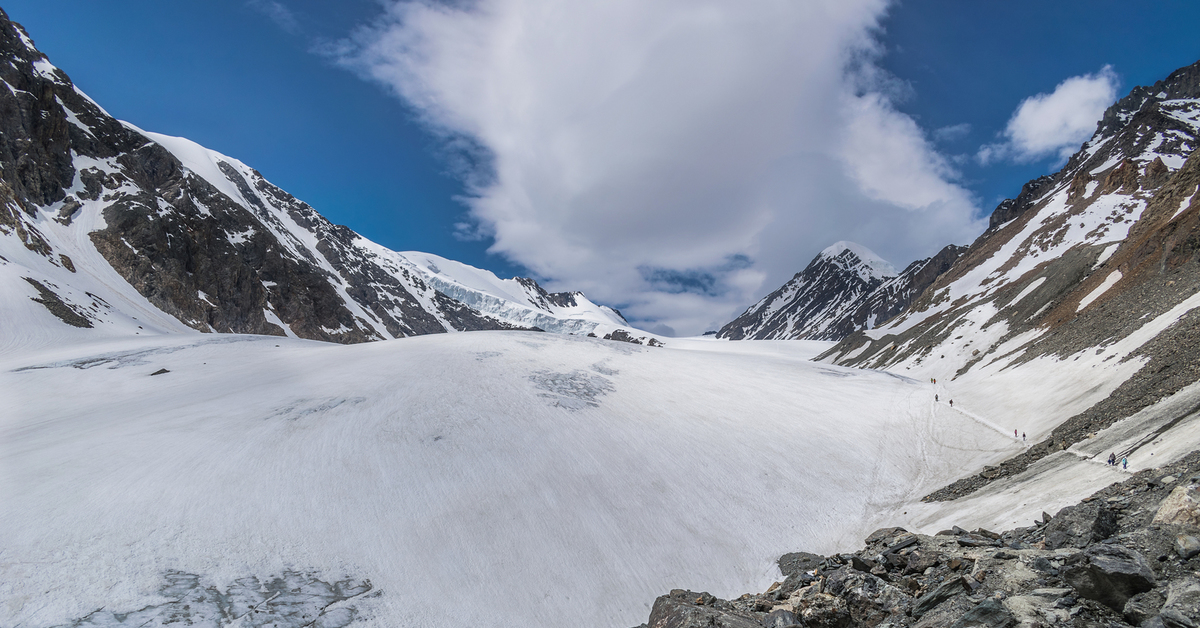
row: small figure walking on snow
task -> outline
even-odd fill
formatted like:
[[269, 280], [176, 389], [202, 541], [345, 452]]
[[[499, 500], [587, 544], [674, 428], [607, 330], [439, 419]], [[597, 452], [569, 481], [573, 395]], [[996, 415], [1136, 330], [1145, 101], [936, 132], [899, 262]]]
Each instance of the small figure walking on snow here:
[[936, 393], [935, 395], [935, 401], [936, 403], [939, 399], [939, 397]]
[[1018, 434], [1018, 432], [1015, 428], [1014, 430], [1014, 438], [1016, 438]]
[[1121, 462], [1123, 470], [1127, 470], [1127, 466], [1128, 462], [1126, 457], [1123, 457]]
[[1022, 441], [1025, 442], [1026, 440], [1026, 435], [1023, 431], [1021, 434]]
[[1108, 464], [1112, 466], [1115, 466], [1117, 462], [1116, 459], [1115, 453], [1110, 453], [1110, 455], [1108, 459]]
[[952, 407], [953, 407], [953, 399], [949, 400], [949, 406]]

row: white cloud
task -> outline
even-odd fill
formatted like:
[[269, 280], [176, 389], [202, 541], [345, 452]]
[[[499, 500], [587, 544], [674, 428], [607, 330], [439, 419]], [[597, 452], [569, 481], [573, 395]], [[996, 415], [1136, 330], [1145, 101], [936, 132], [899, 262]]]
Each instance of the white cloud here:
[[1058, 85], [1052, 93], [1035, 95], [1022, 101], [1009, 121], [1002, 135], [1004, 142], [982, 146], [977, 156], [984, 164], [1000, 159], [1012, 159], [1022, 163], [1052, 156], [1060, 160], [1065, 160], [1078, 150], [1083, 142], [1091, 137], [1104, 112], [1115, 100], [1117, 95], [1118, 79], [1111, 66], [1104, 66], [1099, 72], [1069, 78]]
[[745, 0], [735, 3], [712, 0], [479, 0], [472, 3], [392, 2], [383, 18], [350, 40], [341, 61], [397, 91], [438, 134], [482, 148], [488, 172], [469, 180], [469, 212], [481, 232], [494, 239], [491, 249], [526, 267], [557, 289], [581, 289], [598, 301], [619, 305], [629, 318], [694, 334], [729, 320], [756, 297], [782, 283], [831, 241], [855, 239], [902, 265], [949, 242], [963, 242], [979, 232], [972, 200], [954, 181], [955, 171], [930, 145], [920, 128], [891, 104], [905, 89], [871, 63], [878, 51], [874, 37], [886, 0]]
[[281, 3], [275, 0], [248, 0], [247, 5], [270, 19], [280, 28], [290, 34], [296, 35], [301, 33], [302, 29], [293, 12]]

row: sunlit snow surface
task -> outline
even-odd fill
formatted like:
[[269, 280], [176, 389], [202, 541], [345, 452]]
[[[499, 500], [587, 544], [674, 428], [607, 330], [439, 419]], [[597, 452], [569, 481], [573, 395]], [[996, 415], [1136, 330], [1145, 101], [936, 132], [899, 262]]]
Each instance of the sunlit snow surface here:
[[806, 361], [827, 343], [674, 340], [665, 348], [530, 332], [476, 332], [344, 346], [284, 338], [180, 334], [10, 350], [0, 355], [0, 555], [0, 626], [160, 625], [184, 612], [195, 625], [254, 625], [501, 626], [629, 626], [644, 622], [654, 597], [678, 586], [729, 596], [763, 589], [779, 576], [773, 561], [783, 552], [848, 550], [905, 504], [959, 476], [965, 466], [1007, 458], [1021, 445], [983, 423], [933, 402], [930, 384], [879, 372], [845, 369]]

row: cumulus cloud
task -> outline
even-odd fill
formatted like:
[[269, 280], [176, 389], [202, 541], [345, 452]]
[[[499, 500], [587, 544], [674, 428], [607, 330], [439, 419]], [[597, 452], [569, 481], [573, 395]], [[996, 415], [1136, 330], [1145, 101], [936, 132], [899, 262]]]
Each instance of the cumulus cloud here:
[[525, 266], [555, 289], [581, 289], [598, 301], [616, 305], [633, 321], [694, 334], [721, 324], [799, 270], [822, 248], [842, 238], [858, 241], [902, 265], [945, 244], [969, 240], [981, 230], [974, 202], [917, 124], [893, 106], [906, 87], [878, 70], [878, 21], [888, 6], [886, 0], [748, 0], [732, 3], [716, 0], [478, 0], [467, 3], [393, 1], [379, 20], [343, 43], [339, 61], [394, 90], [448, 145], [464, 147], [470, 223], [463, 232], [491, 239], [491, 250]]
[[1079, 149], [1082, 143], [1090, 138], [1104, 112], [1117, 98], [1118, 78], [1111, 66], [1104, 66], [1099, 72], [1069, 78], [1058, 85], [1052, 93], [1036, 95], [1021, 101], [1002, 134], [1003, 142], [982, 146], [977, 156], [984, 164], [1000, 159], [1010, 159], [1020, 162], [1027, 162], [1048, 157], [1064, 160]]

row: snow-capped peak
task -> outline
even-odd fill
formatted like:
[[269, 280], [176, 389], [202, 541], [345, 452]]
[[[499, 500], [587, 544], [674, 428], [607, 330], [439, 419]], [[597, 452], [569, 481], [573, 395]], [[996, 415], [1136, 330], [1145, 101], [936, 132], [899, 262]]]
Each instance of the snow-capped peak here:
[[857, 272], [863, 280], [877, 279], [885, 279], [899, 275], [892, 265], [881, 258], [865, 246], [849, 241], [840, 241], [823, 250], [818, 257], [824, 258], [848, 271]]

